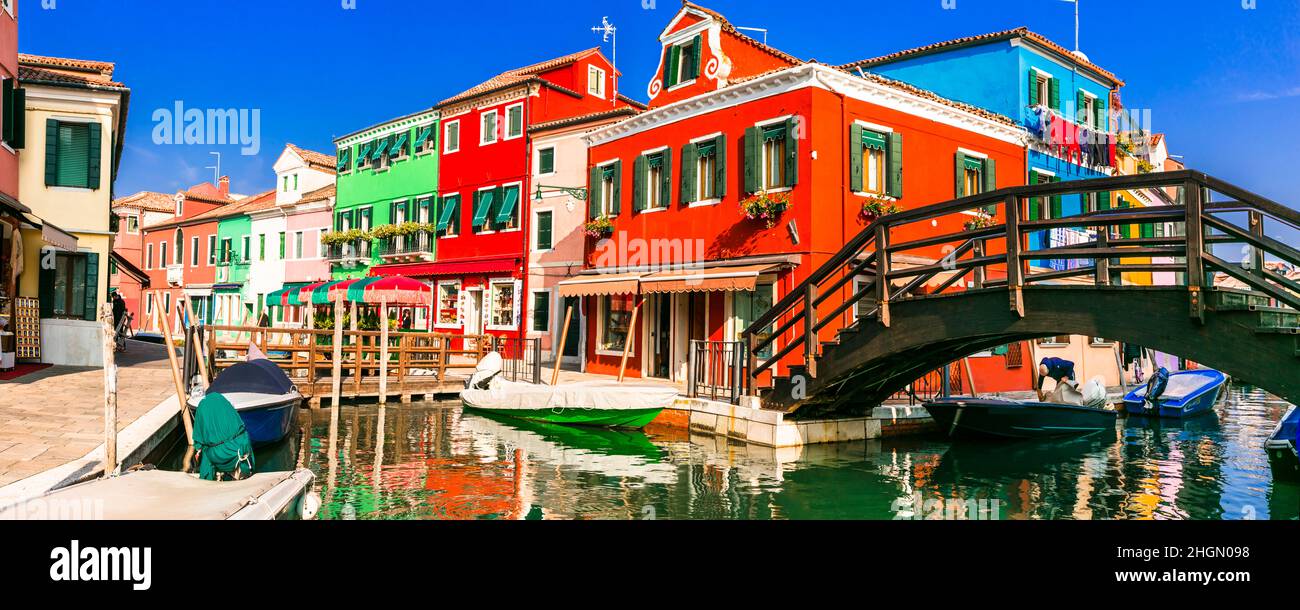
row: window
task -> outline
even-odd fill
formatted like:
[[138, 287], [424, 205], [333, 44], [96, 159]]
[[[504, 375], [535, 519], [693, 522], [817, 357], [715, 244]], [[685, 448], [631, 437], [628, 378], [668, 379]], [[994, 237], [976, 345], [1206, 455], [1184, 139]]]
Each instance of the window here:
[[232, 263], [233, 238], [222, 238], [221, 240], [219, 262], [223, 265], [228, 265]]
[[720, 134], [713, 137], [698, 139], [684, 146], [682, 150], [681, 199], [682, 203], [715, 202], [725, 194], [726, 176], [725, 160], [726, 146], [726, 134]]
[[266, 261], [266, 256], [267, 234], [259, 234], [259, 240], [258, 261]]
[[620, 209], [620, 203], [621, 161], [612, 161], [592, 168], [589, 183], [593, 186], [588, 198], [588, 214], [591, 219], [603, 216], [618, 216]]
[[99, 123], [73, 123], [47, 119], [46, 186], [55, 186], [98, 189], [100, 184], [101, 127]]
[[796, 119], [792, 117], [781, 121], [769, 123], [749, 128], [745, 136], [745, 181], [746, 191], [751, 193], [785, 187], [792, 187], [797, 183], [798, 173], [798, 164]]
[[146, 251], [144, 262], [145, 268], [147, 270], [153, 269], [154, 251], [154, 245], [151, 243], [146, 245], [145, 251]]
[[596, 66], [588, 66], [588, 79], [587, 90], [589, 95], [604, 98], [606, 89], [606, 74], [604, 70]]
[[[12, 78], [5, 78], [0, 81], [0, 88], [2, 92], [0, 96], [0, 105], [4, 117], [13, 117], [13, 120], [4, 120], [2, 138], [14, 150], [25, 148], [25, 131], [26, 93], [25, 89], [17, 88], [17, 80]], [[12, 14], [12, 0], [3, 0], [5, 9]]]
[[516, 319], [516, 286], [514, 280], [490, 283], [489, 302], [490, 311], [489, 326], [499, 328], [515, 328], [517, 324]]
[[624, 349], [628, 336], [633, 308], [633, 295], [605, 295], [598, 298], [599, 313], [598, 340], [598, 346], [600, 350], [610, 352], [620, 352]]
[[[756, 284], [754, 292], [740, 291], [733, 293], [733, 314], [737, 319], [736, 331], [737, 335], [737, 340], [741, 340], [741, 333], [760, 317], [768, 312], [773, 306], [775, 302], [775, 285], [771, 280], [765, 281], [761, 280]], [[773, 351], [773, 345], [767, 345], [755, 355], [761, 358], [770, 358]], [[773, 327], [769, 327], [758, 337], [764, 340], [769, 337]]]
[[[1063, 217], [1062, 202], [1062, 196], [1057, 196], [1032, 198], [1028, 203], [1028, 210], [1029, 220], [1051, 219]], [[1060, 182], [1060, 178], [1052, 174], [1038, 170], [1031, 170], [1029, 176], [1029, 184], [1033, 185]]]
[[539, 251], [547, 251], [552, 249], [553, 212], [550, 210], [536, 211], [534, 224], [535, 230], [535, 248]]
[[521, 103], [507, 107], [506, 112], [507, 126], [505, 140], [514, 139], [523, 136], [523, 104]]
[[1067, 346], [1071, 344], [1071, 335], [1062, 335], [1060, 336], [1038, 339], [1038, 344], [1044, 346]]
[[459, 232], [460, 216], [459, 208], [461, 199], [460, 195], [443, 195], [443, 205], [440, 211], [435, 229], [439, 238], [456, 236]]
[[550, 291], [536, 291], [532, 293], [532, 301], [531, 308], [532, 316], [532, 321], [530, 330], [536, 332], [548, 332], [550, 328]]
[[152, 316], [154, 310], [153, 297], [153, 293], [145, 293], [145, 310], [147, 316]]
[[168, 251], [168, 242], [164, 241], [159, 243], [159, 268], [165, 268], [169, 264]]
[[539, 149], [538, 156], [538, 175], [549, 175], [555, 173], [555, 149], [553, 147]]
[[497, 110], [492, 110], [481, 113], [480, 145], [488, 145], [496, 142], [498, 138], [497, 127]]
[[345, 174], [350, 171], [352, 158], [351, 157], [352, 150], [350, 146], [349, 147], [339, 148], [337, 153], [336, 172], [339, 174]]
[[110, 258], [108, 264], [109, 275], [114, 276], [118, 276], [118, 267], [116, 259]]
[[666, 208], [669, 204], [669, 182], [671, 174], [671, 161], [667, 150], [639, 156], [634, 189], [634, 206], [635, 210], [660, 209]]
[[138, 234], [140, 229], [140, 219], [138, 215], [132, 215], [134, 214], [125, 216], [126, 222], [126, 232], [132, 234]]
[[79, 319], [93, 319], [97, 294], [97, 277], [91, 277], [98, 271], [90, 268], [89, 261], [92, 255], [78, 253], [56, 252], [53, 269], [40, 269], [42, 298], [41, 307], [43, 317]]
[[1060, 110], [1059, 91], [1059, 81], [1048, 74], [1032, 68], [1028, 73], [1028, 82], [1029, 106], [1044, 106], [1056, 110]]
[[191, 251], [190, 254], [190, 261], [191, 267], [198, 267], [200, 263], [201, 257], [199, 237], [197, 236], [192, 236], [189, 245]]
[[864, 193], [876, 196], [887, 196], [897, 198], [902, 196], [902, 135], [880, 128], [873, 128], [856, 122], [850, 129], [851, 190], [856, 193]]
[[1099, 118], [1096, 116], [1097, 102], [1097, 98], [1081, 90], [1079, 93], [1078, 124], [1095, 127], [1100, 127], [1095, 123], [1094, 119]]
[[416, 150], [416, 154], [423, 154], [435, 151], [436, 149], [435, 125], [431, 124], [419, 128], [417, 132]]
[[299, 190], [299, 175], [295, 173], [293, 176], [293, 189], [295, 192]]
[[520, 185], [516, 184], [508, 186], [484, 189], [476, 191], [472, 226], [476, 232], [500, 231], [514, 229], [519, 226], [518, 217], [520, 190]]
[[294, 235], [294, 259], [302, 259], [304, 255], [304, 244], [305, 240], [303, 231], [297, 231]]
[[279, 244], [278, 253], [279, 257], [278, 260], [283, 260], [286, 258], [287, 248], [287, 236], [285, 232], [280, 232], [278, 238], [279, 236], [278, 246]]
[[251, 258], [251, 235], [244, 235], [242, 238], [242, 243], [241, 258], [240, 262], [245, 264], [249, 262]]
[[453, 153], [458, 151], [460, 142], [459, 133], [459, 120], [446, 123], [444, 127], [444, 146], [443, 150], [444, 154]]
[[694, 81], [699, 75], [702, 44], [702, 35], [697, 35], [692, 39], [686, 42], [670, 45], [665, 48], [663, 62], [664, 67], [663, 76], [663, 85], [665, 89]]
[[283, 177], [282, 184], [283, 182], [282, 189], [283, 192], [289, 192], [289, 183], [290, 177], [286, 175]]
[[718, 155], [716, 146], [708, 146], [705, 150], [697, 149], [698, 155], [696, 166], [696, 201], [705, 201], [717, 198], [719, 194], [719, 182], [717, 173], [718, 165]]
[[183, 265], [184, 261], [184, 246], [185, 248], [184, 236], [182, 230], [178, 228], [175, 232], [174, 239], [174, 259], [170, 261], [174, 265]]
[[975, 195], [996, 189], [996, 165], [993, 159], [986, 158], [980, 155], [964, 151], [959, 151], [955, 154], [956, 188], [955, 196], [958, 198]]
[[208, 266], [215, 266], [217, 259], [217, 235], [208, 235], [208, 257], [207, 261]]
[[437, 286], [437, 324], [441, 326], [459, 326], [459, 307], [460, 281], [440, 283]]

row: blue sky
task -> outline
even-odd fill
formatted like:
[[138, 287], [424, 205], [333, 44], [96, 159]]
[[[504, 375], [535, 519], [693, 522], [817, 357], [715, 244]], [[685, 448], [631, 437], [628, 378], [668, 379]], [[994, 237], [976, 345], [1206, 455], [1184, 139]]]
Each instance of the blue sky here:
[[[220, 151], [236, 192], [252, 193], [273, 187], [272, 163], [286, 141], [331, 154], [333, 138], [401, 114], [423, 109], [500, 71], [600, 44], [592, 29], [606, 14], [619, 28], [618, 60], [624, 93], [644, 101], [646, 83], [657, 62], [657, 35], [680, 6], [676, 0], [580, 0], [558, 3], [501, 0], [489, 3], [450, 3], [407, 0], [355, 0], [355, 9], [344, 9], [349, 0], [183, 0], [55, 0], [53, 10], [34, 0], [20, 0], [20, 51], [116, 62], [117, 75], [133, 91], [122, 171], [115, 185], [118, 197], [142, 190], [171, 191], [212, 178], [210, 151]], [[1128, 108], [1152, 108], [1154, 129], [1168, 133], [1175, 153], [1184, 156], [1188, 164], [1295, 207], [1300, 200], [1300, 186], [1294, 167], [1300, 134], [1300, 36], [1286, 34], [1300, 31], [1300, 0], [1261, 0], [1250, 10], [1251, 0], [1082, 0], [1082, 49], [1096, 62], [1128, 81], [1122, 95]], [[1068, 47], [1073, 45], [1073, 5], [1057, 0], [954, 0], [901, 0], [869, 3], [872, 27], [856, 21], [844, 2], [829, 0], [798, 1], [714, 0], [701, 3], [725, 14], [735, 25], [769, 28], [769, 43], [801, 58], [840, 63], [943, 40], [1024, 25]], [[262, 147], [256, 156], [241, 155], [238, 146], [154, 145], [152, 113], [180, 101], [188, 108], [260, 109]]]

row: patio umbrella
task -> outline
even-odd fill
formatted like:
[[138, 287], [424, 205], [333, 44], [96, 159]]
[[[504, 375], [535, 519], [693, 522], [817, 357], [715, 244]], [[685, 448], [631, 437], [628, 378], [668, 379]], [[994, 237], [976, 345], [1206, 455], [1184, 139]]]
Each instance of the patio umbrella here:
[[358, 303], [365, 303], [365, 291], [368, 286], [382, 279], [381, 277], [367, 277], [367, 278], [356, 280], [348, 285], [346, 291], [346, 299], [349, 301], [354, 301]]
[[422, 306], [430, 306], [432, 302], [432, 290], [430, 286], [417, 280], [401, 276], [393, 276], [379, 279], [365, 287], [365, 297], [364, 302], [375, 304], [385, 302], [389, 305]]
[[314, 288], [310, 295], [310, 302], [314, 305], [327, 305], [331, 303], [330, 297], [335, 287], [352, 280], [334, 280], [336, 281], [327, 282]]
[[312, 304], [312, 295], [314, 290], [329, 283], [330, 282], [320, 282], [311, 284], [304, 286], [290, 296], [289, 299], [293, 304], [302, 305], [308, 305]]

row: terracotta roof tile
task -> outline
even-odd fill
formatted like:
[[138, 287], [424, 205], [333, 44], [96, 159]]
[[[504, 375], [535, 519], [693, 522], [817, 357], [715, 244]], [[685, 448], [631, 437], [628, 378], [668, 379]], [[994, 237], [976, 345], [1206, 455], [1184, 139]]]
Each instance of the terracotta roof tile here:
[[837, 68], [850, 74], [879, 84], [897, 89], [934, 101], [963, 110], [984, 118], [1009, 125], [1017, 125], [1014, 120], [1004, 115], [990, 111], [974, 105], [950, 99], [928, 90], [906, 83], [884, 77], [874, 73], [856, 70]]
[[548, 86], [577, 95], [572, 90], [556, 85], [538, 77], [541, 73], [571, 64], [593, 53], [598, 53], [600, 48], [596, 47], [581, 51], [501, 73], [452, 97], [446, 99], [438, 103], [437, 108], [469, 99], [481, 95], [530, 82], [542, 83]]
[[126, 207], [150, 211], [172, 213], [175, 209], [175, 202], [173, 194], [146, 191], [142, 191], [132, 195], [114, 200], [111, 207]]
[[721, 14], [713, 10], [688, 1], [683, 0], [683, 6], [705, 13], [719, 22], [723, 30], [760, 50], [794, 65], [805, 63], [805, 61], [751, 37], [737, 29]]
[[304, 194], [299, 203], [309, 203], [327, 200], [336, 196], [336, 186], [332, 184], [325, 187]]
[[988, 33], [940, 42], [900, 51], [877, 57], [844, 64], [840, 67], [846, 69], [865, 68], [948, 48], [975, 43], [982, 43], [1005, 38], [1025, 38], [1045, 47], [1061, 56], [1062, 58], [1087, 68], [1110, 80], [1115, 86], [1123, 86], [1124, 82], [1112, 73], [1085, 59], [1079, 57], [1064, 47], [1039, 34], [1032, 32], [1026, 26], [1013, 29]]
[[571, 126], [597, 122], [607, 119], [635, 116], [643, 111], [634, 107], [621, 107], [588, 114], [560, 119], [531, 126], [529, 131], [533, 133]]
[[337, 169], [336, 160], [334, 156], [302, 148], [287, 142], [286, 147], [292, 150], [306, 162], [310, 166], [319, 169], [325, 170], [331, 173], [336, 173]]
[[63, 84], [98, 88], [125, 89], [125, 85], [112, 79], [115, 67], [113, 63], [77, 59], [50, 57], [26, 54], [19, 54], [19, 81], [59, 85]]

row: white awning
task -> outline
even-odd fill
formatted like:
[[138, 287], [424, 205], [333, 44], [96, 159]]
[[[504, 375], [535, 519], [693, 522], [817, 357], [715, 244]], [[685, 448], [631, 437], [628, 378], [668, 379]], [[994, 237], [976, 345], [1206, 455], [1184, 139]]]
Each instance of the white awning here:
[[54, 226], [47, 222], [43, 222], [41, 226], [42, 228], [42, 240], [47, 244], [68, 252], [76, 252], [78, 249], [78, 241], [76, 237]]

